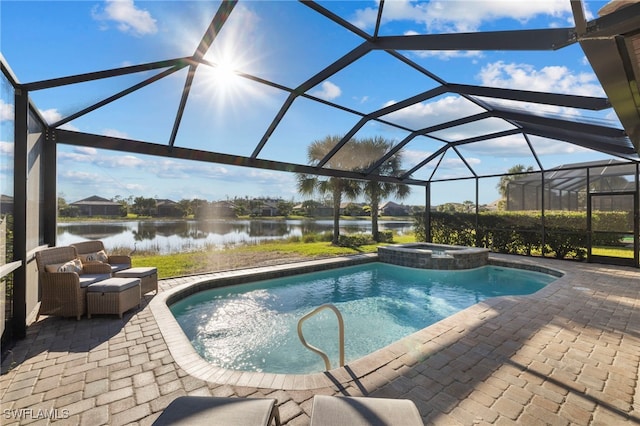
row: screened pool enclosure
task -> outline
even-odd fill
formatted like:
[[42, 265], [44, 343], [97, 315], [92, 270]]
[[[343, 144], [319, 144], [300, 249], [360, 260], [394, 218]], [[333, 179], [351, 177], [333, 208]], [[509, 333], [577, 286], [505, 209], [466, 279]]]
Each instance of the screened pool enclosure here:
[[[638, 265], [640, 114], [638, 89], [640, 38], [640, 4], [632, 2], [586, 2], [570, 0], [556, 11], [543, 1], [521, 15], [493, 10], [489, 1], [410, 2], [382, 1], [260, 1], [128, 2], [137, 17], [149, 17], [163, 37], [147, 38], [141, 33], [108, 48], [83, 42], [83, 27], [72, 18], [80, 10], [104, 27], [103, 42], [114, 40], [115, 25], [107, 5], [88, 9], [85, 2], [2, 2], [2, 131], [0, 157], [2, 175], [1, 224], [3, 289], [7, 287], [8, 330], [16, 337], [22, 336], [40, 296], [33, 253], [56, 244], [58, 181], [70, 173], [61, 162], [80, 150], [94, 157], [137, 159], [139, 177], [145, 179], [144, 163], [163, 157], [210, 178], [210, 186], [223, 186], [214, 166], [224, 165], [227, 170], [262, 171], [290, 178], [298, 174], [410, 185], [424, 207], [425, 239], [436, 240], [444, 228], [459, 223], [470, 243], [521, 254], [558, 255], [549, 242], [558, 235], [577, 234], [587, 260]], [[435, 210], [441, 203], [471, 201], [472, 208], [462, 222], [445, 223]], [[337, 161], [354, 143], [378, 137], [388, 142], [384, 151], [351, 156], [349, 161]], [[504, 214], [520, 212], [519, 219], [489, 220], [484, 205], [491, 204], [500, 185]], [[519, 232], [536, 234], [536, 242], [503, 249], [498, 240]], [[323, 155], [309, 161], [310, 145], [331, 136], [335, 141]], [[68, 49], [39, 46], [48, 36], [67, 37]], [[560, 212], [580, 212], [569, 231], [557, 225], [567, 222]], [[567, 72], [573, 84], [537, 84]], [[627, 254], [609, 256], [602, 246], [621, 246]], [[64, 63], [76, 63], [79, 67], [60, 75]], [[567, 59], [581, 70], [571, 76]], [[386, 167], [395, 158], [401, 159], [399, 168]], [[123, 31], [135, 25], [130, 21], [117, 27]], [[484, 18], [498, 14], [501, 19], [492, 23]], [[537, 78], [520, 81], [523, 72]], [[510, 168], [516, 164], [526, 166], [516, 173]], [[46, 18], [55, 10], [61, 20]]]

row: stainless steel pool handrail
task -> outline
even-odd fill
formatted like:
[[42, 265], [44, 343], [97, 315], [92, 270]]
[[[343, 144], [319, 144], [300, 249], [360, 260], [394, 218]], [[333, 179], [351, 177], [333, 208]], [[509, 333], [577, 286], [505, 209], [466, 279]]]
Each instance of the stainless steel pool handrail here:
[[325, 352], [314, 346], [306, 342], [302, 332], [302, 323], [307, 319], [321, 311], [327, 309], [331, 310], [337, 315], [339, 330], [340, 367], [344, 366], [344, 322], [340, 311], [332, 304], [323, 304], [299, 319], [297, 328], [298, 336], [304, 346], [322, 357], [324, 361], [326, 370], [331, 370], [331, 364], [328, 357]]

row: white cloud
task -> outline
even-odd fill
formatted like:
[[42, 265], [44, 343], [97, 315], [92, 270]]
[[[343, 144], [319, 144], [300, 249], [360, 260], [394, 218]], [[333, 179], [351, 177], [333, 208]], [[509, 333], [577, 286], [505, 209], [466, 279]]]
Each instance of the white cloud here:
[[0, 153], [4, 161], [0, 161], [0, 194], [11, 194], [13, 191], [13, 179], [14, 169], [13, 165], [14, 151], [14, 143], [12, 142], [0, 141]]
[[75, 184], [79, 185], [96, 184], [96, 185], [101, 183], [104, 184], [104, 175], [93, 173], [84, 172], [71, 170], [65, 170], [58, 174], [62, 180], [72, 180]]
[[197, 172], [197, 165], [193, 164], [191, 169], [183, 162], [175, 161], [171, 159], [163, 159], [151, 160], [153, 164], [150, 168], [150, 164], [146, 164], [146, 169], [151, 172], [157, 177], [167, 179], [184, 179], [189, 177], [189, 171]]
[[404, 164], [406, 168], [412, 167], [416, 165], [425, 159], [432, 154], [432, 152], [426, 151], [404, 149], [401, 151], [402, 159]]
[[95, 167], [117, 169], [138, 169], [148, 164], [148, 162], [140, 158], [133, 155], [111, 155], [106, 151], [102, 151], [89, 147], [74, 147], [71, 152], [64, 150], [58, 151], [58, 158], [60, 162], [68, 161], [75, 163], [86, 163], [95, 165]]
[[[537, 170], [537, 164], [529, 146], [521, 135], [511, 135], [503, 137], [464, 145], [460, 147], [463, 152], [468, 163], [473, 167], [481, 164], [485, 160], [517, 158], [521, 161], [525, 161], [527, 165], [533, 165]], [[562, 143], [556, 140], [539, 137], [532, 137], [531, 141], [537, 155], [541, 157], [556, 155], [578, 154], [591, 152], [590, 150], [570, 143]], [[404, 149], [402, 151], [403, 167], [410, 169], [434, 153], [432, 151]], [[440, 163], [440, 170], [455, 171], [466, 170], [466, 166], [457, 156], [450, 154]], [[439, 160], [439, 156], [423, 167], [422, 171], [432, 171]], [[495, 169], [495, 173], [508, 170], [502, 170]], [[524, 158], [529, 158], [528, 163]]]
[[[468, 170], [468, 169], [464, 162], [456, 155], [456, 158], [452, 157], [446, 158], [440, 163], [440, 167], [444, 168], [446, 170], [450, 170], [463, 169]], [[466, 162], [472, 167], [481, 163], [481, 160], [476, 158], [470, 157], [465, 157]]]
[[456, 51], [434, 50], [432, 51], [410, 51], [415, 55], [422, 58], [435, 57], [441, 60], [446, 61], [453, 58], [479, 58], [483, 57], [483, 52], [479, 51]]
[[356, 10], [354, 16], [350, 19], [351, 23], [359, 27], [364, 29], [369, 28], [375, 25], [377, 18], [378, 13], [377, 8], [366, 7], [368, 8], [360, 9]]
[[281, 174], [277, 174], [273, 172], [267, 170], [257, 169], [249, 169], [248, 176], [250, 179], [260, 183], [266, 183], [276, 181], [280, 181], [282, 176]]
[[507, 63], [499, 61], [485, 65], [478, 75], [482, 85], [494, 87], [526, 90], [589, 96], [604, 96], [604, 92], [594, 74], [585, 72], [576, 73], [564, 66], [555, 66], [551, 65], [536, 69], [533, 65], [527, 64]]
[[76, 153], [59, 150], [57, 155], [59, 163], [66, 161], [73, 163], [91, 163], [91, 157], [81, 153]]
[[5, 121], [14, 121], [14, 115], [15, 117], [14, 109], [14, 105], [5, 103], [1, 98], [0, 100], [0, 122]]
[[51, 124], [56, 122], [62, 119], [62, 115], [59, 113], [57, 109], [50, 109], [46, 110], [40, 110], [40, 113], [45, 120], [46, 120], [48, 124]]
[[184, 179], [196, 177], [207, 179], [223, 179], [229, 174], [229, 170], [225, 167], [221, 165], [191, 161], [181, 161], [165, 158], [157, 159], [149, 158], [145, 163], [145, 170], [159, 178], [164, 179]]
[[[384, 116], [385, 118], [410, 128], [417, 129], [425, 128], [440, 123], [446, 122], [466, 116], [476, 114], [484, 111], [483, 109], [461, 97], [457, 96], [443, 96], [434, 101], [418, 103]], [[384, 107], [394, 104], [395, 100], [385, 103]]]
[[[403, 161], [411, 168], [418, 164], [433, 154], [433, 152], [416, 150], [403, 150], [402, 153]], [[439, 170], [445, 170], [450, 171], [463, 169], [468, 170], [467, 166], [464, 163], [453, 151], [448, 151], [448, 153], [439, 166]], [[465, 160], [473, 167], [479, 165], [482, 161], [478, 158], [469, 156], [465, 156]], [[433, 170], [433, 168], [439, 162], [440, 156], [438, 156], [429, 163], [423, 166], [422, 170]]]
[[[483, 156], [497, 158], [512, 157], [533, 156], [531, 150], [521, 134], [517, 134], [498, 138], [492, 139], [470, 144], [466, 144], [460, 148]], [[532, 157], [531, 157], [532, 161], [536, 161]], [[559, 144], [556, 142], [557, 145], [565, 145], [563, 144]]]
[[14, 150], [14, 144], [15, 143], [11, 142], [0, 141], [0, 153], [7, 155], [13, 156]]
[[[82, 171], [66, 170], [58, 174], [60, 187], [64, 190], [62, 192], [67, 192], [66, 187], [73, 188], [70, 192], [77, 191], [78, 188], [82, 188], [82, 192], [86, 195], [71, 196], [75, 198], [87, 196], [92, 193], [107, 197], [110, 195], [104, 193], [106, 187], [117, 193], [124, 190], [128, 193], [135, 194], [133, 193], [141, 194], [149, 190], [142, 185], [128, 182], [121, 182], [114, 178], [103, 173], [91, 173]], [[105, 185], [105, 182], [109, 182], [109, 185]]]
[[98, 152], [97, 149], [90, 147], [74, 147], [73, 150], [75, 152], [89, 156], [96, 156]]
[[129, 135], [125, 132], [120, 131], [115, 129], [104, 129], [101, 133], [105, 136], [119, 138], [128, 139]]
[[321, 84], [321, 88], [310, 92], [310, 95], [326, 100], [331, 100], [335, 99], [341, 95], [341, 90], [338, 86], [333, 83], [329, 81], [326, 81]]
[[136, 7], [133, 0], [106, 0], [104, 10], [101, 12], [94, 8], [93, 17], [100, 22], [109, 21], [116, 21], [118, 30], [125, 33], [130, 33], [134, 35], [139, 36], [150, 34], [154, 34], [158, 31], [156, 21], [147, 10], [143, 10]]
[[[45, 110], [39, 110], [40, 113], [45, 120], [49, 124], [53, 124], [59, 121], [64, 118], [60, 112], [56, 109], [49, 109]], [[79, 129], [69, 123], [66, 123], [58, 128], [73, 131], [79, 131]]]
[[[532, 145], [538, 155], [542, 156], [564, 154], [568, 154], [589, 153], [593, 150], [569, 143], [560, 143], [556, 140], [540, 137], [533, 136], [531, 138]], [[540, 160], [544, 163], [544, 159]], [[570, 161], [564, 160], [568, 162]]]
[[[459, 1], [433, 1], [426, 3], [408, 0], [385, 1], [382, 19], [383, 24], [394, 21], [411, 21], [424, 26], [427, 33], [438, 32], [470, 32], [477, 31], [483, 23], [499, 19], [510, 18], [524, 23], [537, 16], [542, 15], [553, 17], [565, 22], [572, 16], [570, 2], [562, 0], [508, 1], [498, 0], [481, 2]], [[376, 21], [378, 9], [374, 7], [357, 10], [351, 22], [362, 28], [372, 28]]]
[[[223, 199], [225, 195], [250, 195], [254, 196], [268, 194], [292, 197], [296, 195], [295, 174], [236, 167], [200, 162], [157, 157], [138, 157], [131, 155], [111, 155], [110, 151], [96, 150], [92, 148], [63, 146], [58, 154], [60, 172], [59, 177], [60, 191], [68, 195], [70, 199], [79, 199], [95, 193], [107, 197], [119, 194], [141, 195], [150, 194], [176, 199], [197, 197], [211, 200]], [[112, 193], [105, 193], [105, 182], [110, 182], [107, 186]], [[184, 182], [189, 182], [186, 188]]]
[[[461, 146], [461, 149], [466, 152], [473, 153], [484, 158], [490, 158], [494, 159], [501, 158], [520, 158], [527, 157], [531, 160], [527, 164], [537, 168], [537, 164], [531, 150], [522, 135], [518, 134], [492, 139], [486, 140]], [[566, 143], [556, 140], [539, 137], [530, 137], [534, 150], [538, 156], [561, 155], [590, 152], [590, 150], [570, 143]]]
[[[437, 170], [435, 176], [436, 179], [447, 179], [461, 177], [471, 176], [469, 169], [465, 163], [453, 152], [448, 152], [443, 160], [440, 162], [440, 156], [434, 159], [429, 164], [424, 165], [412, 175], [420, 179], [427, 178], [433, 173], [436, 166], [437, 166]], [[466, 156], [465, 159], [472, 168], [476, 167], [481, 164], [481, 160], [477, 158]], [[424, 153], [424, 159], [431, 153]], [[415, 155], [419, 154], [417, 151]]]
[[[601, 97], [606, 96], [595, 75], [589, 72], [575, 72], [564, 66], [546, 66], [539, 68], [529, 64], [507, 63], [500, 61], [484, 65], [477, 77], [484, 86], [513, 89], [517, 89], [542, 92]], [[502, 105], [509, 108], [524, 109], [541, 115], [556, 116], [561, 115], [565, 117], [578, 117], [583, 115], [583, 111], [572, 108], [538, 104], [525, 103], [507, 100], [487, 99], [487, 101], [497, 106]], [[594, 117], [590, 119], [608, 121], [605, 117]], [[615, 123], [606, 123], [611, 126]]]
[[[483, 52], [479, 51], [438, 50], [426, 50], [424, 51], [410, 51], [416, 56], [422, 58], [436, 57], [442, 60], [448, 60], [454, 58], [479, 58], [483, 56]], [[416, 35], [420, 34], [418, 32], [411, 30], [404, 33], [407, 36]]]
[[[594, 74], [575, 72], [563, 66], [547, 66], [539, 68], [529, 64], [507, 63], [500, 61], [485, 66], [477, 76], [482, 85], [486, 86], [556, 93], [577, 94], [587, 96], [605, 96]], [[416, 130], [482, 112], [483, 109], [459, 96], [447, 95], [430, 101], [416, 104], [386, 116], [385, 118]], [[484, 158], [492, 156], [501, 158], [531, 156], [531, 150], [519, 134], [513, 136], [464, 145], [465, 150], [476, 152]], [[481, 120], [470, 124], [444, 130], [436, 134], [447, 140], [459, 140], [483, 134], [506, 130], [512, 127], [502, 120], [496, 118]], [[522, 109], [529, 109], [538, 114], [582, 117], [583, 112], [575, 109], [502, 100], [488, 99], [491, 103]], [[537, 155], [570, 154], [589, 151], [581, 147], [557, 141], [543, 140], [535, 145]], [[417, 164], [421, 159], [416, 158], [419, 154], [405, 151], [407, 164]], [[600, 120], [615, 119], [615, 116], [594, 117], [588, 120]], [[385, 106], [393, 104], [391, 100]]]
[[185, 178], [194, 179], [199, 179], [203, 182], [207, 182], [228, 183], [233, 185], [250, 183], [251, 186], [280, 187], [290, 189], [294, 175], [285, 173], [279, 173], [267, 170], [238, 167], [228, 167], [224, 165], [190, 161], [178, 161], [171, 159], [163, 159], [158, 161], [151, 160], [145, 167], [146, 171], [153, 174], [158, 178], [163, 179], [181, 179]]
[[[145, 186], [139, 184], [118, 182], [118, 187], [126, 190], [130, 193], [141, 192], [146, 189]], [[101, 186], [102, 189], [105, 186]]]
[[114, 156], [101, 156], [98, 162], [99, 165], [114, 168], [123, 168], [136, 169], [146, 164], [144, 160], [133, 155], [118, 155]]

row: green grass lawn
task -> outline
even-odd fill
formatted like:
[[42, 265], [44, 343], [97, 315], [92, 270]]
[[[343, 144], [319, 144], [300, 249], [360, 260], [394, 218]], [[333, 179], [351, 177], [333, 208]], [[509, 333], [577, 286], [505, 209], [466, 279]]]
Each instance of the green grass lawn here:
[[152, 266], [156, 267], [158, 271], [158, 278], [164, 278], [189, 275], [200, 272], [206, 272], [201, 267], [206, 265], [206, 256], [204, 252], [191, 252], [187, 253], [179, 253], [167, 255], [136, 255], [132, 256], [132, 267]]
[[592, 247], [592, 255], [603, 256], [615, 257], [628, 258], [634, 258], [634, 252], [632, 247]]
[[[158, 268], [159, 278], [182, 276], [212, 271], [256, 266], [259, 261], [270, 260], [277, 262], [278, 257], [285, 259], [292, 256], [312, 259], [316, 258], [359, 254], [360, 253], [375, 253], [379, 244], [366, 245], [356, 248], [334, 246], [327, 242], [309, 242], [272, 241], [254, 245], [248, 245], [220, 250], [211, 250], [163, 255], [144, 254], [132, 256], [132, 263], [134, 267], [147, 266], [154, 266]], [[416, 242], [413, 234], [394, 237], [393, 244]]]
[[[366, 245], [361, 246], [357, 248], [334, 246], [327, 242], [313, 242], [309, 243], [297, 242], [276, 242], [268, 242], [256, 245], [244, 246], [233, 250], [251, 252], [276, 251], [286, 253], [293, 253], [304, 256], [314, 257], [350, 255], [361, 253], [370, 253], [376, 252], [378, 245], [385, 245], [385, 243]], [[399, 244], [415, 242], [415, 236], [411, 234], [412, 235], [394, 236], [394, 240], [391, 244]]]
[[[218, 249], [163, 255], [146, 254], [136, 255], [132, 257], [133, 266], [154, 266], [158, 268], [159, 278], [182, 276], [199, 273], [257, 266], [260, 262], [285, 263], [289, 258], [294, 260], [350, 255], [365, 253], [375, 253], [379, 244], [365, 245], [355, 248], [334, 246], [325, 241], [316, 242], [282, 241], [270, 241], [259, 244], [242, 246], [224, 249]], [[627, 258], [633, 258], [633, 249], [628, 247], [594, 247], [592, 251], [593, 255]], [[394, 236], [393, 244], [401, 244], [415, 242], [415, 238], [413, 234], [398, 236]]]

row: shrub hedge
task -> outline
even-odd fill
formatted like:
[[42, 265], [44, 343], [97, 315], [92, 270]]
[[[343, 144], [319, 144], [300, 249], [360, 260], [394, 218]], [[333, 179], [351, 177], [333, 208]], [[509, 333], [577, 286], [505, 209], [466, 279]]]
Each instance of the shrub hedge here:
[[[540, 211], [501, 211], [497, 212], [466, 213], [431, 212], [431, 230], [432, 242], [436, 243], [490, 248], [494, 252], [525, 255], [538, 254], [551, 255], [559, 259], [567, 258], [584, 259], [587, 252], [588, 237], [586, 212], [556, 211], [546, 211], [544, 217], [545, 234], [543, 239], [543, 219]], [[626, 229], [631, 219], [628, 212], [592, 212], [592, 228], [596, 230], [603, 229]], [[616, 233], [598, 233], [593, 236], [592, 245], [619, 245], [621, 235]], [[424, 211], [414, 214], [414, 226], [417, 241], [426, 241]]]
[[338, 246], [344, 247], [357, 248], [364, 245], [376, 244], [377, 243], [384, 242], [388, 243], [393, 242], [393, 232], [389, 230], [385, 231], [379, 231], [378, 236], [378, 241], [374, 240], [372, 234], [364, 233], [359, 233], [344, 235], [340, 235], [338, 241]]

